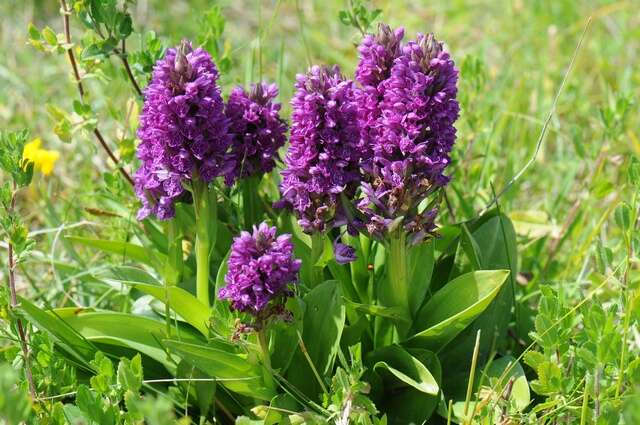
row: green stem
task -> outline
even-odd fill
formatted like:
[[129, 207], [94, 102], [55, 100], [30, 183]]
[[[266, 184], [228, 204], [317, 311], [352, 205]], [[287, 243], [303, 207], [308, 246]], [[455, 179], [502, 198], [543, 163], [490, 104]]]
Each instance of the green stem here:
[[210, 305], [209, 290], [210, 266], [209, 262], [212, 247], [215, 243], [216, 237], [217, 205], [214, 188], [209, 189], [208, 185], [198, 179], [194, 179], [193, 186], [193, 193], [196, 224], [195, 257], [196, 255], [196, 294], [199, 301], [208, 306]]
[[266, 369], [265, 380], [265, 384], [269, 387], [274, 389], [276, 388], [275, 381], [273, 380], [271, 364], [270, 356], [269, 347], [266, 334], [266, 330], [263, 325], [262, 328], [257, 333], [259, 344], [261, 349], [263, 365], [264, 365]]
[[165, 301], [165, 309], [166, 331], [169, 337], [171, 334], [170, 296], [169, 288], [178, 284], [181, 278], [183, 269], [182, 246], [182, 236], [179, 231], [178, 227], [174, 220], [171, 220], [166, 223], [165, 230], [167, 241], [167, 250], [168, 256], [164, 271]]
[[387, 294], [394, 307], [399, 307], [408, 313], [409, 311], [409, 295], [407, 267], [407, 254], [406, 237], [405, 233], [400, 230], [391, 235], [389, 243], [388, 264], [388, 279], [391, 287]]
[[257, 224], [260, 217], [260, 201], [258, 197], [258, 186], [260, 182], [260, 179], [255, 177], [246, 178], [242, 183], [242, 188], [244, 224], [245, 229], [249, 229], [253, 224]]
[[324, 268], [316, 265], [322, 256], [324, 248], [324, 237], [325, 237], [323, 233], [314, 233], [311, 237], [312, 246], [311, 247], [312, 278], [312, 286], [316, 286], [324, 281]]

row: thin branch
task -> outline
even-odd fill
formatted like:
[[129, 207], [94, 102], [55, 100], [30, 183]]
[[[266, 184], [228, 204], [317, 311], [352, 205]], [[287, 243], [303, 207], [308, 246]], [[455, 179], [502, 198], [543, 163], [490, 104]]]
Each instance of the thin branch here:
[[[35, 400], [37, 396], [30, 363], [30, 355], [28, 346], [27, 335], [23, 326], [21, 318], [17, 318], [17, 326], [21, 348], [23, 353], [26, 379], [27, 379], [31, 396]], [[11, 301], [10, 306], [12, 311], [18, 305], [15, 284], [15, 265], [13, 251], [13, 244], [9, 241], [8, 248], [8, 272], [9, 278], [8, 282], [9, 286]], [[15, 197], [15, 192], [18, 189], [14, 181], [9, 214], [9, 215], [13, 214], [16, 200]]]
[[[74, 77], [78, 87], [78, 91], [82, 100], [85, 96], [86, 92], [82, 83], [74, 53], [73, 52], [70, 31], [69, 17], [71, 12], [68, 8], [66, 0], [60, 0], [62, 10], [63, 18], [64, 32], [67, 45], [67, 54], [73, 70]], [[126, 180], [133, 186], [134, 182], [130, 175], [128, 173], [121, 165], [119, 160], [107, 144], [97, 126], [93, 131], [93, 132], [102, 147]]]
[[124, 38], [121, 44], [121, 50], [115, 49], [114, 50], [118, 55], [122, 61], [129, 79], [133, 86], [138, 96], [142, 97], [143, 93], [134, 76], [127, 58], [126, 47], [126, 43]]

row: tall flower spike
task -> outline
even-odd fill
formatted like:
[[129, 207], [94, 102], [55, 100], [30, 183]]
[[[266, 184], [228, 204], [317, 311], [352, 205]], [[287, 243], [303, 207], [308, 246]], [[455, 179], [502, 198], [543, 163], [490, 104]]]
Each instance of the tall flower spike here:
[[291, 235], [276, 236], [276, 227], [269, 227], [265, 222], [253, 227], [253, 233], [243, 231], [233, 242], [228, 262], [228, 271], [225, 277], [226, 286], [219, 291], [219, 298], [231, 300], [231, 307], [235, 310], [257, 315], [265, 309], [271, 300], [292, 295], [288, 285], [296, 283], [301, 261], [294, 258]]
[[290, 146], [286, 156], [280, 189], [282, 194], [282, 203], [291, 207], [295, 212], [304, 231], [308, 233], [322, 232], [346, 222], [346, 213], [342, 200], [351, 200], [354, 196], [360, 180], [359, 165], [361, 154], [359, 147], [359, 130], [357, 120], [357, 104], [354, 97], [354, 85], [352, 81], [344, 79], [337, 67], [329, 68], [314, 66], [307, 75], [297, 75], [296, 92], [292, 102], [293, 107]]
[[363, 185], [364, 198], [360, 203], [360, 208], [368, 217], [368, 229], [373, 234], [381, 238], [391, 227], [401, 225], [409, 233], [413, 242], [419, 241], [434, 228], [433, 222], [436, 211], [432, 209], [419, 211], [419, 205], [430, 194], [449, 181], [444, 172], [450, 161], [449, 155], [456, 138], [455, 122], [459, 113], [459, 106], [456, 99], [458, 72], [448, 53], [432, 34], [425, 35], [419, 34], [416, 41], [409, 42], [402, 49], [402, 53], [394, 62], [389, 77], [377, 86], [382, 98], [377, 106], [378, 110], [376, 118], [366, 124], [375, 128], [371, 142], [373, 154], [367, 180]]
[[168, 49], [165, 57], [156, 63], [150, 83], [144, 93], [145, 100], [138, 131], [141, 142], [138, 147], [137, 154], [142, 163], [135, 175], [135, 191], [143, 205], [138, 214], [138, 220], [153, 214], [162, 220], [171, 219], [175, 214], [174, 203], [186, 194], [184, 186], [196, 177], [208, 182], [228, 172], [227, 168], [232, 164], [228, 159], [229, 138], [227, 121], [223, 112], [224, 106], [217, 83], [218, 71], [209, 54], [200, 48], [194, 50], [189, 41], [183, 41], [180, 47]]
[[395, 60], [401, 53], [401, 42], [404, 36], [404, 31], [402, 27], [392, 30], [387, 24], [379, 23], [377, 35], [369, 34], [364, 37], [358, 49], [360, 55], [360, 59], [355, 73], [357, 82], [362, 86], [356, 93], [358, 105], [358, 118], [360, 123], [361, 141], [361, 150], [363, 157], [363, 168], [368, 171], [371, 166], [370, 162], [372, 154], [371, 148], [374, 140], [379, 134], [379, 127], [375, 125], [380, 116], [379, 104], [383, 96], [383, 91], [379, 89], [379, 85], [389, 77]]
[[278, 87], [274, 84], [259, 83], [252, 86], [250, 92], [246, 93], [242, 87], [235, 87], [230, 95], [225, 108], [225, 113], [230, 123], [230, 132], [232, 136], [231, 154], [234, 166], [226, 177], [227, 184], [230, 185], [237, 179], [270, 172], [275, 166], [278, 155], [278, 151], [285, 143], [286, 139], [287, 123], [279, 116], [281, 105], [273, 101], [278, 96]]

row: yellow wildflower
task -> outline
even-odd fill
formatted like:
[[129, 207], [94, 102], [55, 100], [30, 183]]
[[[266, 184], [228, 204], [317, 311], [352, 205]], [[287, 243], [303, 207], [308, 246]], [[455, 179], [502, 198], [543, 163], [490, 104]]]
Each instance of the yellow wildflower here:
[[24, 146], [23, 155], [23, 160], [35, 163], [34, 164], [34, 168], [40, 170], [44, 175], [48, 175], [52, 172], [56, 162], [59, 159], [60, 155], [59, 151], [42, 149], [41, 144], [42, 142], [40, 138], [35, 138]]

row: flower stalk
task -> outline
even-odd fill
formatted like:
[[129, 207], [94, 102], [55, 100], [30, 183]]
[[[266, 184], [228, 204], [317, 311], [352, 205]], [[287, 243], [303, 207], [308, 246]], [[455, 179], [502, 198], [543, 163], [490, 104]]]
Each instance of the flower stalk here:
[[171, 336], [170, 292], [170, 288], [177, 285], [181, 279], [183, 267], [182, 248], [182, 236], [174, 220], [169, 220], [165, 226], [165, 231], [167, 238], [167, 244], [168, 260], [165, 266], [164, 274], [165, 292], [165, 310], [166, 330], [167, 336]]
[[264, 366], [266, 370], [265, 377], [265, 384], [270, 388], [275, 389], [276, 385], [272, 375], [271, 361], [270, 358], [269, 346], [266, 333], [267, 333], [264, 324], [263, 324], [260, 329], [257, 333], [258, 341], [260, 346], [262, 357], [262, 361]]
[[317, 232], [311, 235], [311, 244], [312, 242], [311, 251], [312, 275], [312, 286], [316, 286], [324, 281], [324, 268], [320, 265], [318, 263], [321, 259], [324, 249], [324, 242], [325, 234]]
[[260, 176], [252, 176], [243, 180], [241, 184], [242, 185], [243, 217], [244, 227], [249, 228], [260, 220], [260, 200], [258, 194], [258, 186], [260, 182]]
[[[389, 234], [389, 243], [387, 249], [387, 278], [381, 282], [381, 286], [378, 292], [378, 298], [382, 305], [389, 307], [394, 307], [399, 310], [403, 318], [410, 318], [409, 287], [409, 280], [407, 264], [408, 249], [407, 244], [407, 236], [406, 232], [399, 229]], [[399, 320], [395, 323], [395, 328], [399, 337], [405, 336], [409, 329], [409, 321]]]
[[215, 245], [216, 235], [217, 205], [215, 194], [215, 190], [213, 187], [209, 188], [208, 184], [199, 179], [193, 180], [193, 196], [196, 224], [195, 257], [196, 255], [196, 291], [197, 299], [208, 306], [210, 305], [209, 290], [210, 261], [211, 247]]

